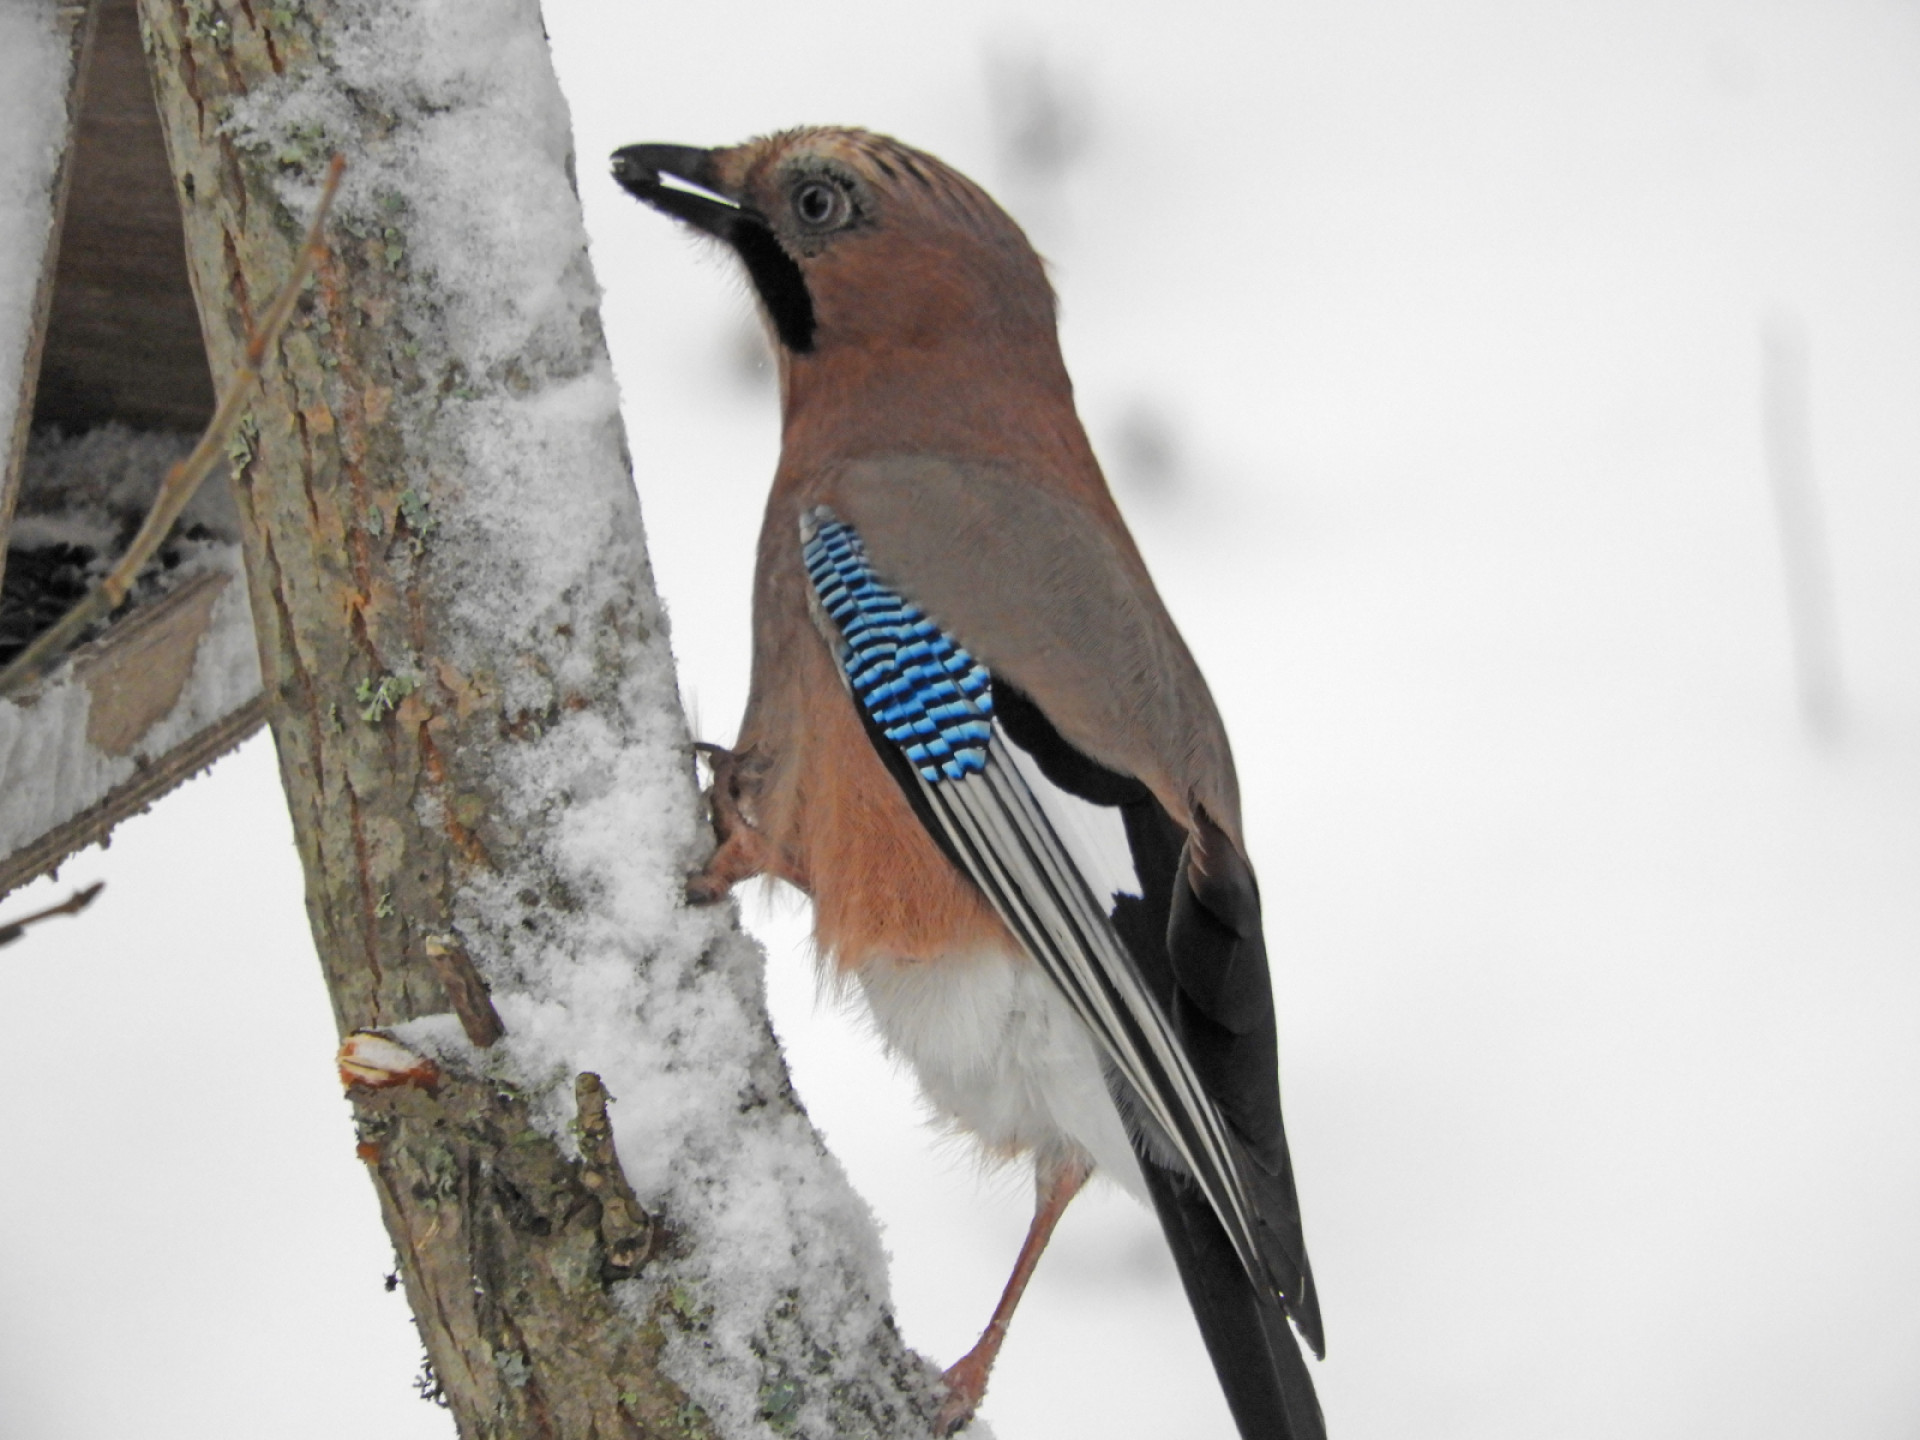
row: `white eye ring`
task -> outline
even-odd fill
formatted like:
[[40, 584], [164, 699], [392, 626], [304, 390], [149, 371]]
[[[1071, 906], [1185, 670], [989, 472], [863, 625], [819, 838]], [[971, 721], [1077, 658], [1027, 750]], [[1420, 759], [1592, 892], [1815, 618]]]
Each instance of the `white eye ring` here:
[[814, 179], [801, 182], [792, 192], [791, 202], [793, 211], [802, 226], [810, 230], [821, 231], [832, 229], [844, 224], [850, 213], [850, 206], [845, 191], [825, 180]]

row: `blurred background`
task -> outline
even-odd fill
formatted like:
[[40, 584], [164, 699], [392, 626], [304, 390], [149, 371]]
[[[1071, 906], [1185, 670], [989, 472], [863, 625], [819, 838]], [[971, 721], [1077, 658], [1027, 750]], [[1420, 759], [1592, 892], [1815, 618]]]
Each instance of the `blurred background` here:
[[[1316, 1372], [1334, 1440], [1920, 1436], [1920, 283], [1920, 8], [1907, 0], [1567, 4], [622, 4], [547, 0], [546, 17], [577, 132], [581, 187], [651, 542], [697, 734], [729, 741], [745, 696], [752, 545], [779, 438], [772, 373], [745, 288], [722, 255], [630, 201], [605, 178], [604, 156], [634, 140], [718, 144], [801, 122], [862, 123], [931, 150], [988, 185], [1050, 257], [1083, 414], [1144, 552], [1213, 685], [1236, 745], [1274, 960], [1287, 1114], [1331, 1348]], [[7, 906], [9, 914], [104, 877], [100, 903], [0, 953], [10, 1066], [0, 1094], [0, 1435], [450, 1437], [450, 1420], [409, 1391], [419, 1354], [331, 1068], [333, 1041], [269, 742], [260, 739]], [[749, 901], [800, 1092], [884, 1224], [906, 1337], [942, 1364], [964, 1352], [990, 1310], [1029, 1214], [1026, 1176], [987, 1172], [923, 1124], [913, 1092], [856, 1020], [816, 997], [801, 908], [778, 894]], [[1016, 1322], [982, 1414], [1001, 1437], [1230, 1437], [1231, 1428], [1150, 1215], [1106, 1191], [1071, 1211]]]

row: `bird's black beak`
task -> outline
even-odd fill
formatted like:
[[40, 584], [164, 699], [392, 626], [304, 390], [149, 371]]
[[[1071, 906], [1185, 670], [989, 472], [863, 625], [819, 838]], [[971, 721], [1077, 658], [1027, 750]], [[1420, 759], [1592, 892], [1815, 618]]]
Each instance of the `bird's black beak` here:
[[[712, 151], [691, 147], [661, 144], [636, 144], [621, 148], [612, 155], [613, 178], [635, 198], [719, 238], [732, 241], [734, 229], [744, 220], [764, 228], [764, 222], [724, 195], [716, 186]], [[681, 181], [683, 185], [670, 184], [668, 178]]]
[[804, 354], [814, 349], [815, 316], [811, 296], [799, 266], [781, 244], [763, 214], [729, 196], [721, 186], [713, 151], [679, 145], [635, 144], [616, 150], [611, 159], [613, 178], [634, 197], [729, 244], [740, 256], [782, 343], [791, 351]]

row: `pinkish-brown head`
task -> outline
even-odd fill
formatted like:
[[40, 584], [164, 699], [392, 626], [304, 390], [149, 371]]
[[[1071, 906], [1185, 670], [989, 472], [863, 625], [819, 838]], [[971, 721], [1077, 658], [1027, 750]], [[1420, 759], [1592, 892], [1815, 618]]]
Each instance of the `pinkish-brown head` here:
[[823, 354], [842, 347], [922, 349], [977, 342], [1054, 343], [1055, 303], [1041, 263], [1019, 227], [978, 186], [937, 159], [889, 138], [859, 129], [806, 127], [717, 150], [646, 144], [625, 147], [613, 155], [614, 178], [635, 197], [728, 243], [740, 255], [780, 345], [792, 356]]

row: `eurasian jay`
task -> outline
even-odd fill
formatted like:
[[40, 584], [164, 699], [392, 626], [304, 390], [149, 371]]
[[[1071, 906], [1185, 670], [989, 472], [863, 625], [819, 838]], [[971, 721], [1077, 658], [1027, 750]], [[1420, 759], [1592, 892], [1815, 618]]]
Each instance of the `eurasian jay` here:
[[864, 996], [885, 1043], [910, 1064], [931, 1103], [993, 1154], [1033, 1157], [1037, 1213], [1000, 1304], [976, 1347], [947, 1373], [941, 1432], [962, 1426], [978, 1405], [1009, 1319], [1060, 1213], [1096, 1167], [1152, 1203], [1236, 1421], [1247, 1440], [1320, 1440], [1324, 1424], [1293, 1328], [1318, 1355], [1324, 1342], [1279, 1108], [1276, 1031], [1257, 886], [1245, 853], [1235, 772], [1222, 719], [1115, 506], [1076, 413], [1044, 267], [1020, 229], [980, 188], [930, 155], [860, 129], [800, 129], [717, 150], [646, 144], [618, 150], [613, 175], [637, 198], [727, 243], [744, 264], [776, 342], [784, 437], [758, 548], [751, 694], [734, 748], [715, 752], [710, 797], [719, 846], [687, 894], [708, 903], [755, 874], [783, 878], [812, 897], [816, 942]]

